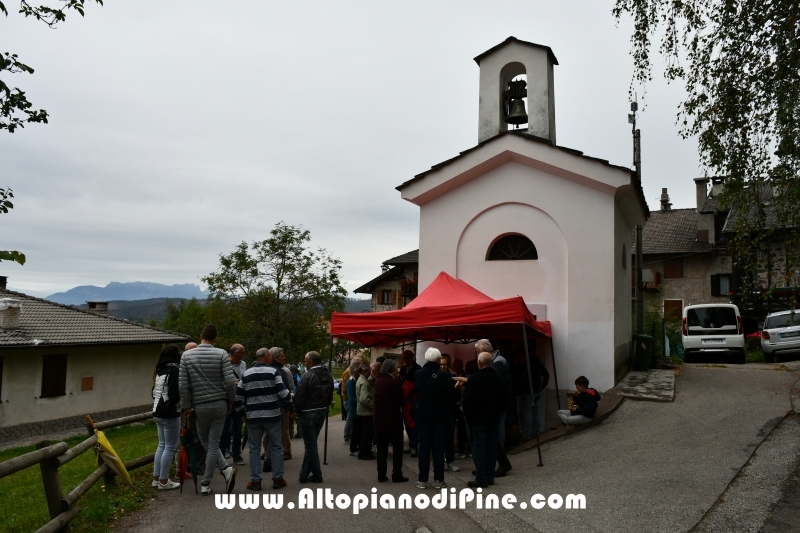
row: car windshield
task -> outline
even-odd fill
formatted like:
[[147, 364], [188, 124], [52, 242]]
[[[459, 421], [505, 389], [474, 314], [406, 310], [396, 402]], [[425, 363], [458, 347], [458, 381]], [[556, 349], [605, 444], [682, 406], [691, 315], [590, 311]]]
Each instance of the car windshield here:
[[736, 314], [734, 309], [729, 307], [702, 307], [687, 310], [687, 317], [688, 327], [701, 327], [705, 329], [712, 329], [721, 328], [725, 326], [737, 326]]
[[793, 316], [792, 313], [767, 317], [765, 322], [764, 329], [770, 329], [786, 327], [800, 324], [800, 311], [795, 311]]

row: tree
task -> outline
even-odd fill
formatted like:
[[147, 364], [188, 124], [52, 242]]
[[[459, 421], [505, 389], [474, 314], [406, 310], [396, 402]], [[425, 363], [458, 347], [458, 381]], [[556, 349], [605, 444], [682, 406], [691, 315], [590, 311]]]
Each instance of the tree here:
[[308, 247], [311, 238], [310, 231], [280, 222], [271, 230], [269, 239], [250, 243], [242, 242], [229, 254], [220, 256], [219, 269], [202, 279], [208, 286], [210, 293], [209, 301], [225, 303], [232, 312], [240, 313], [240, 322], [246, 330], [246, 346], [282, 346], [290, 360], [299, 360], [308, 350], [320, 350], [327, 345], [326, 322], [333, 310], [343, 310], [346, 293], [340, 282], [341, 261], [322, 249], [311, 251]]
[[[26, 123], [48, 123], [48, 112], [43, 109], [35, 110], [23, 91], [16, 87], [11, 88], [0, 78], [0, 128], [12, 133], [19, 127], [23, 128]], [[86, 0], [63, 0], [63, 5], [59, 8], [53, 8], [46, 6], [31, 6], [27, 0], [21, 0], [19, 13], [45, 23], [49, 28], [55, 28], [58, 23], [64, 21], [69, 10], [73, 10], [84, 17], [84, 9]], [[20, 61], [17, 54], [3, 51], [0, 55], [0, 75], [24, 73], [33, 74], [34, 69]], [[8, 17], [8, 11], [2, 0], [0, 0], [0, 11]], [[102, 6], [103, 0], [93, 0]]]
[[[635, 82], [645, 83], [651, 79], [651, 51], [654, 37], [661, 33], [659, 52], [666, 60], [665, 76], [668, 81], [683, 80], [687, 97], [680, 105], [677, 119], [684, 137], [697, 136], [701, 161], [707, 175], [726, 177], [721, 207], [730, 211], [736, 231], [734, 243], [736, 265], [746, 279], [755, 279], [766, 244], [778, 230], [786, 247], [785, 283], [798, 283], [796, 275], [800, 245], [800, 135], [800, 3], [794, 0], [617, 0], [613, 12], [618, 21], [626, 13], [633, 17], [635, 28], [631, 39]], [[753, 282], [743, 285], [745, 299], [752, 293]]]
[[[13, 191], [9, 188], [4, 189], [0, 187], [0, 213], [7, 214], [10, 209], [13, 209], [13, 203], [8, 199], [13, 198]], [[6, 251], [0, 250], [0, 261], [14, 261], [22, 265], [24, 265], [26, 258], [24, 254], [18, 251]]]

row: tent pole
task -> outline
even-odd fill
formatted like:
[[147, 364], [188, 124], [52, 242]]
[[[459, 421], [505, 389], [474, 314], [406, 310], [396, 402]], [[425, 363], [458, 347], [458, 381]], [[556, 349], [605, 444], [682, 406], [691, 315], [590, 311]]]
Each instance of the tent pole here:
[[[328, 427], [329, 416], [327, 416], [325, 422], [324, 448], [323, 461], [323, 465], [328, 465], [327, 460]], [[332, 369], [333, 347], [333, 337], [331, 334], [330, 339], [329, 364], [329, 375], [332, 375]]]
[[551, 335], [550, 340], [550, 344], [553, 367], [554, 377], [555, 381], [558, 409], [561, 410], [560, 398], [560, 394], [558, 384], [557, 375], [556, 362], [554, 357], [553, 340]]
[[[531, 408], [535, 409], [536, 407], [533, 401], [533, 392], [532, 379], [528, 347], [526, 327], [524, 321], [522, 324], [522, 331], [527, 371], [532, 405]], [[532, 415], [534, 423], [534, 432], [537, 444], [539, 463], [537, 466], [541, 467], [543, 466], [541, 450], [537, 417]]]

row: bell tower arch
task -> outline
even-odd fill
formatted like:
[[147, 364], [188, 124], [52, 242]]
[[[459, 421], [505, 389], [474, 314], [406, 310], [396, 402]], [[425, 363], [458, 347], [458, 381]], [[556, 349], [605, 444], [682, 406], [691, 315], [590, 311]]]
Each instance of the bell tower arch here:
[[523, 124], [523, 131], [556, 144], [555, 123], [555, 111], [553, 93], [553, 66], [558, 64], [552, 50], [548, 47], [510, 37], [505, 41], [474, 58], [480, 69], [479, 128], [479, 143]]

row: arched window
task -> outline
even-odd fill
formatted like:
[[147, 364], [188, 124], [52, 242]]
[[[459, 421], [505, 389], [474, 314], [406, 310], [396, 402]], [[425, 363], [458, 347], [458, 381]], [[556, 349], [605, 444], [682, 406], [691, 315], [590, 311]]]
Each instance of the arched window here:
[[523, 260], [538, 260], [538, 253], [532, 241], [523, 235], [517, 234], [510, 234], [497, 239], [490, 247], [487, 253], [486, 261]]

